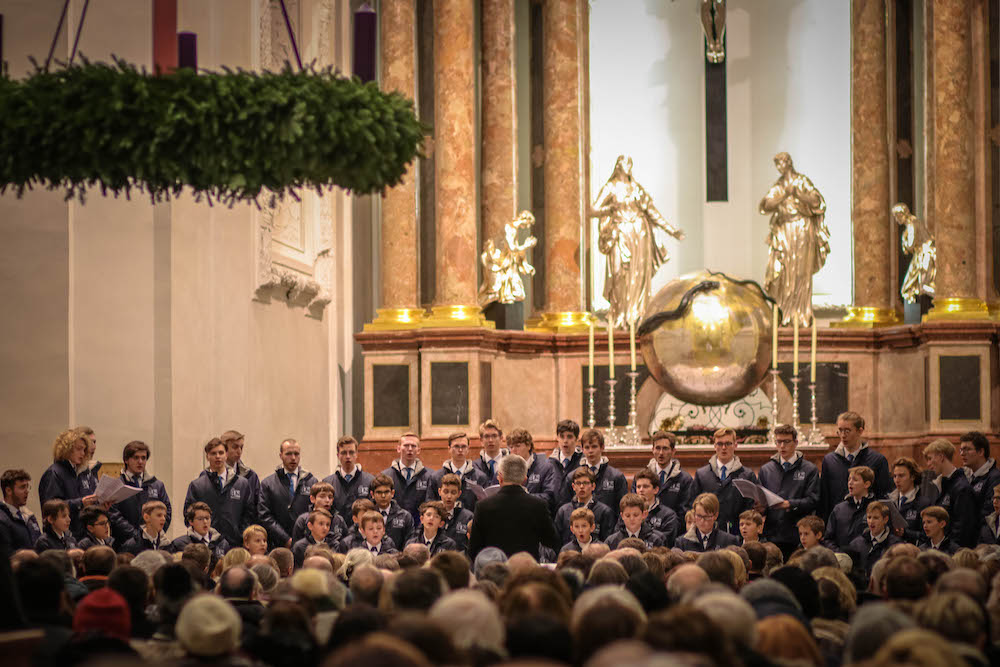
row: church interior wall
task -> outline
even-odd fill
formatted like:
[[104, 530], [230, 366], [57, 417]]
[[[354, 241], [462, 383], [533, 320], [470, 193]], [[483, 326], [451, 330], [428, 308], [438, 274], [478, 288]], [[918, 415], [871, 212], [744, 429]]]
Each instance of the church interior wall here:
[[[136, 192], [130, 202], [89, 192], [85, 203], [65, 201], [61, 192], [33, 191], [20, 200], [10, 192], [0, 197], [0, 223], [5, 233], [2, 267], [10, 288], [8, 334], [0, 344], [0, 451], [5, 467], [24, 467], [36, 481], [51, 462], [51, 443], [63, 428], [84, 424], [94, 427], [98, 440], [97, 458], [116, 468], [124, 443], [137, 438], [152, 446], [150, 470], [165, 482], [176, 507], [182, 502], [187, 484], [203, 467], [202, 447], [207, 440], [232, 427], [246, 434], [245, 462], [266, 477], [278, 463], [276, 452], [282, 438], [297, 437], [303, 446], [303, 467], [326, 475], [336, 459], [330, 445], [343, 426], [341, 374], [349, 371], [353, 345], [344, 346], [339, 310], [350, 313], [351, 293], [331, 286], [331, 305], [319, 314], [274, 295], [257, 295], [258, 215], [253, 206], [209, 206], [186, 195], [155, 205]], [[178, 29], [197, 32], [200, 68], [253, 67], [260, 9], [241, 1], [204, 3], [184, 0], [178, 3]], [[108, 60], [112, 53], [148, 69], [152, 61], [152, 4], [119, 0], [90, 4], [78, 51], [92, 60]], [[5, 56], [14, 77], [29, 72], [29, 54], [43, 61], [59, 15], [49, 4], [3, 0]], [[316, 49], [318, 12], [332, 8], [346, 15], [346, 3], [317, 1], [300, 4], [303, 50]], [[350, 240], [350, 217], [345, 195], [334, 196], [334, 244]], [[73, 2], [55, 56], [66, 60], [83, 3]], [[338, 245], [332, 250], [339, 263], [346, 252]], [[175, 522], [171, 532], [181, 534], [183, 522]], [[32, 492], [30, 506], [37, 511], [37, 494]]]

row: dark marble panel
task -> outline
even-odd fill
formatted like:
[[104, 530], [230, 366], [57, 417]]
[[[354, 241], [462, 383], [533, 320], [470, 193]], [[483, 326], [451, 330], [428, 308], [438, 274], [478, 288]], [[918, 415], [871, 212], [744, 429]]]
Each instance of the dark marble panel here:
[[714, 64], [705, 59], [706, 151], [706, 201], [728, 201], [727, 126], [726, 62]]
[[469, 421], [469, 373], [468, 362], [431, 362], [430, 367], [431, 393], [431, 425], [467, 425]]
[[979, 420], [981, 416], [980, 393], [980, 357], [976, 355], [942, 355], [939, 359], [939, 370], [940, 420]]
[[492, 417], [492, 362], [480, 362], [480, 420], [484, 420], [488, 418]]
[[[838, 415], [848, 409], [848, 388], [849, 366], [847, 362], [821, 362], [817, 362], [817, 418], [819, 423], [830, 424], [835, 423]], [[800, 363], [799, 372], [799, 423], [811, 423], [811, 409], [809, 385], [810, 363]], [[794, 364], [790, 362], [779, 362], [778, 367], [781, 372], [781, 380], [791, 393], [793, 384], [790, 380]], [[770, 396], [770, 379], [766, 379], [763, 388]]]
[[409, 364], [373, 364], [373, 422], [375, 427], [404, 427], [410, 425], [409, 405], [410, 387]]
[[[595, 411], [596, 427], [607, 427], [609, 423], [609, 388], [607, 382], [609, 378], [609, 367], [605, 365], [595, 365]], [[630, 380], [626, 374], [630, 369], [628, 364], [616, 364], [615, 407], [616, 416], [615, 421], [617, 426], [628, 425], [629, 411]], [[587, 387], [588, 375], [588, 366], [584, 365], [581, 370], [583, 391], [582, 396], [582, 413], [583, 417], [581, 426], [585, 427], [589, 414], [589, 408]], [[637, 365], [638, 374], [636, 383], [637, 393], [650, 375], [647, 368], [643, 365]]]

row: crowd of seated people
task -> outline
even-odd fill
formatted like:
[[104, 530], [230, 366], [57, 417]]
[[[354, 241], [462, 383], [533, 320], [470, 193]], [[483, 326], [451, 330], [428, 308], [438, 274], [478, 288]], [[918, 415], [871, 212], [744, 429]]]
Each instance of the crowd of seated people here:
[[[923, 447], [924, 470], [910, 457], [889, 461], [863, 440], [864, 419], [852, 412], [837, 419], [841, 442], [817, 467], [805, 459], [790, 425], [774, 428], [775, 454], [756, 472], [741, 464], [734, 430], [716, 431], [713, 456], [692, 475], [681, 470], [672, 433], [654, 433], [650, 463], [630, 479], [607, 462], [602, 433], [562, 420], [554, 452], [536, 452], [530, 432], [515, 428], [506, 438], [497, 422], [488, 419], [478, 430], [483, 450], [473, 458], [467, 433], [448, 437], [448, 461], [436, 472], [423, 464], [417, 435], [402, 435], [393, 464], [381, 473], [362, 469], [356, 440], [346, 436], [337, 442], [338, 470], [322, 479], [303, 469], [301, 445], [291, 438], [279, 443], [277, 468], [263, 480], [242, 462], [243, 434], [231, 430], [204, 444], [206, 469], [188, 485], [176, 538], [167, 537], [173, 514], [166, 488], [147, 469], [150, 446], [134, 440], [124, 447], [122, 481], [140, 492], [111, 506], [94, 494], [99, 477], [94, 430], [80, 427], [60, 434], [53, 447], [53, 464], [39, 478], [40, 518], [27, 509], [32, 477], [22, 469], [7, 470], [0, 477], [4, 500], [0, 507], [0, 581], [11, 601], [0, 620], [3, 629], [40, 629], [32, 660], [39, 665], [72, 665], [104, 660], [184, 664], [350, 665], [364, 660], [403, 665], [488, 665], [526, 658], [568, 664], [660, 664], [665, 653], [681, 664], [738, 665], [1000, 665], [1000, 478], [985, 435], [968, 432], [956, 446], [942, 438]], [[524, 471], [516, 485], [544, 509], [554, 540], [517, 553], [476, 537], [477, 506], [504, 484], [504, 470]], [[735, 484], [738, 479], [762, 486], [779, 498], [763, 505]]]

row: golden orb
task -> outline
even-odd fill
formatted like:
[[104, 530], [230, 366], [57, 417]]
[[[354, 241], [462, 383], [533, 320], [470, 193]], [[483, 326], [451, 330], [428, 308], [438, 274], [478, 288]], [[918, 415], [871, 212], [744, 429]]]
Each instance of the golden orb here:
[[652, 376], [669, 395], [695, 405], [720, 405], [730, 403], [746, 396], [758, 387], [766, 375], [771, 359], [771, 305], [759, 285], [752, 281], [738, 281], [720, 273], [701, 271], [678, 278], [661, 289], [651, 300], [638, 333], [642, 356]]

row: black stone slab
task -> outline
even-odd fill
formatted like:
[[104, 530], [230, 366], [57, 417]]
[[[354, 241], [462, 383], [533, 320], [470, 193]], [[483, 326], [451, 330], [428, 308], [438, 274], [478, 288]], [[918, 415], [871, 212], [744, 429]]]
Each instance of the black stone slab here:
[[492, 417], [492, 363], [488, 362], [480, 362], [480, 420], [482, 421]]
[[[817, 362], [817, 423], [830, 424], [835, 423], [838, 415], [848, 409], [848, 390], [849, 364], [845, 362]], [[811, 423], [811, 406], [809, 386], [810, 372], [810, 363], [800, 363], [799, 372], [799, 423]], [[793, 367], [792, 362], [782, 362], [777, 365], [781, 373], [781, 380], [791, 394], [793, 388], [791, 380]], [[766, 379], [762, 387], [769, 396], [771, 392], [771, 379]]]
[[[609, 367], [605, 365], [595, 365], [595, 414], [596, 426], [606, 428], [609, 424], [609, 408], [608, 391]], [[616, 426], [628, 425], [629, 409], [630, 380], [626, 374], [630, 369], [629, 364], [616, 364], [616, 371], [615, 400]], [[586, 423], [589, 417], [588, 366], [584, 365], [582, 369], [582, 420], [581, 427], [586, 429]], [[647, 368], [643, 365], [637, 365], [637, 378], [636, 387], [638, 392], [645, 381], [650, 375]]]
[[432, 362], [430, 366], [431, 386], [431, 425], [469, 425], [469, 375], [468, 362]]
[[981, 419], [980, 390], [980, 357], [976, 355], [941, 355], [939, 359], [939, 391], [940, 401], [939, 420], [952, 420], [975, 421]]
[[373, 426], [378, 427], [405, 427], [410, 425], [409, 404], [410, 376], [408, 364], [373, 364]]

